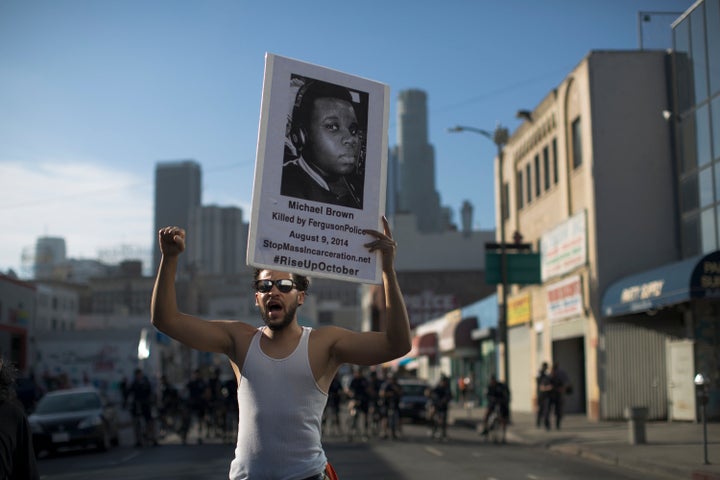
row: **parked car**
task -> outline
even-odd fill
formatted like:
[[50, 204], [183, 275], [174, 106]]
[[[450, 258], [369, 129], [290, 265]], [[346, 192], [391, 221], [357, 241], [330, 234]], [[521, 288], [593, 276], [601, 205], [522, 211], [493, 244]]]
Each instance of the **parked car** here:
[[115, 406], [107, 402], [97, 389], [83, 387], [49, 392], [39, 400], [33, 413], [28, 418], [32, 433], [34, 447], [37, 454], [45, 450], [50, 455], [63, 447], [94, 447], [103, 451], [119, 443], [118, 415]]
[[426, 415], [426, 407], [428, 399], [425, 394], [429, 386], [425, 380], [413, 378], [399, 378], [398, 383], [402, 389], [402, 394], [399, 403], [399, 414], [401, 419], [407, 419], [414, 422], [425, 422], [427, 418]]

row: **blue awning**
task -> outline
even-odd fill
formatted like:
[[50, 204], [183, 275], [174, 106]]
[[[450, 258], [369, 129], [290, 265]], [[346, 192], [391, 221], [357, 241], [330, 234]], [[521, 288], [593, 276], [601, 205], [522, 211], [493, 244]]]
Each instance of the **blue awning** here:
[[695, 298], [720, 298], [720, 250], [708, 254], [698, 256], [626, 277], [612, 284], [604, 293], [601, 305], [601, 312], [607, 317], [637, 313], [685, 302]]

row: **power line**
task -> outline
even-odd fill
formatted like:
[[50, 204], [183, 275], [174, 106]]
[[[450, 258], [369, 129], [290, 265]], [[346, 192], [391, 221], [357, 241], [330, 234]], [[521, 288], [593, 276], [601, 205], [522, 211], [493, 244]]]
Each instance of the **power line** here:
[[[111, 188], [105, 187], [80, 192], [76, 193], [27, 201], [11, 204], [0, 205], [0, 210], [5, 210], [21, 208], [28, 208], [40, 206], [72, 200], [87, 198], [125, 190], [152, 186], [152, 182], [146, 181], [130, 183]], [[227, 171], [238, 168], [242, 168], [254, 162], [254, 158], [252, 161], [236, 162], [217, 166], [206, 170], [204, 175]]]

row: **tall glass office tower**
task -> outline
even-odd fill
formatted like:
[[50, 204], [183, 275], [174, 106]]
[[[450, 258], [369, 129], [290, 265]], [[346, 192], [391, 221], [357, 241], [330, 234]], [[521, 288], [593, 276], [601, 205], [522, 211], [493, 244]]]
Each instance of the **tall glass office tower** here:
[[681, 246], [683, 259], [720, 249], [720, 0], [708, 0], [696, 3], [673, 24], [674, 65], [675, 81], [675, 111], [670, 117], [677, 131], [679, 190], [679, 203], [681, 218]]
[[[201, 206], [201, 167], [195, 160], [181, 160], [177, 161], [157, 162], [155, 176], [155, 204], [153, 242], [153, 264], [151, 271], [156, 272], [160, 259], [160, 252], [157, 237], [158, 230], [165, 226], [178, 226], [186, 229], [190, 226], [191, 212]], [[187, 269], [189, 254], [179, 256], [178, 272], [184, 273]]]
[[416, 215], [418, 231], [423, 233], [442, 232], [448, 228], [447, 216], [440, 206], [439, 195], [435, 188], [435, 177], [434, 148], [428, 141], [427, 96], [425, 92], [417, 89], [412, 89], [399, 92], [398, 104], [397, 143], [393, 153], [397, 162], [398, 171], [397, 188], [397, 204], [395, 208], [398, 213], [412, 213]]

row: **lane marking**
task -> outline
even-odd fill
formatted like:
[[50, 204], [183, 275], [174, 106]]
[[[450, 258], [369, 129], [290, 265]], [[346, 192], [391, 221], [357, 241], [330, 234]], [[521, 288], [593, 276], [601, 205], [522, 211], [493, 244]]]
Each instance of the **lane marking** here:
[[437, 456], [440, 457], [444, 455], [443, 452], [433, 447], [426, 446], [425, 449], [427, 451], [432, 454]]
[[121, 458], [119, 462], [119, 463], [123, 463], [131, 460], [136, 457], [141, 453], [136, 451], [135, 451], [126, 456]]

